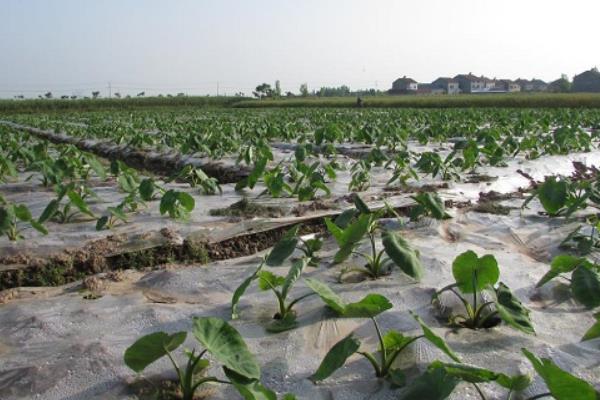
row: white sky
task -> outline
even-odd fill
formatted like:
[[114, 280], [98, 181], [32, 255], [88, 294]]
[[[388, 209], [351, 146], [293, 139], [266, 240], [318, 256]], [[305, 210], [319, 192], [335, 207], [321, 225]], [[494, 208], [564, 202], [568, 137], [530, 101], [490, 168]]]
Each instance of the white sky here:
[[241, 91], [247, 94], [259, 83], [280, 80], [283, 89], [297, 92], [301, 83], [307, 82], [310, 88], [347, 84], [353, 89], [372, 87], [388, 89], [395, 78], [406, 75], [424, 83], [439, 77], [471, 72], [499, 78], [538, 77], [550, 81], [565, 73], [570, 76], [600, 64], [599, 28], [600, 0], [452, 0], [171, 0], [0, 0], [0, 97], [22, 94], [32, 97], [51, 89], [55, 94], [90, 94], [93, 89], [107, 93], [108, 81], [112, 82], [113, 92], [132, 93], [145, 90], [147, 94], [185, 92], [189, 94], [215, 94], [218, 81], [221, 94]]

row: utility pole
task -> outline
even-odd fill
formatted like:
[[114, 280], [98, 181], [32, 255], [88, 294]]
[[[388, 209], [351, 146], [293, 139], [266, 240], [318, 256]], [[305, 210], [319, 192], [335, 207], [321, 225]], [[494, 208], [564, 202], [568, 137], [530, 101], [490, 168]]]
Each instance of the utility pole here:
[[216, 94], [218, 98], [219, 95], [219, 83], [217, 80], [217, 93]]
[[108, 82], [108, 89], [109, 95], [109, 99], [111, 98], [112, 92], [111, 82]]

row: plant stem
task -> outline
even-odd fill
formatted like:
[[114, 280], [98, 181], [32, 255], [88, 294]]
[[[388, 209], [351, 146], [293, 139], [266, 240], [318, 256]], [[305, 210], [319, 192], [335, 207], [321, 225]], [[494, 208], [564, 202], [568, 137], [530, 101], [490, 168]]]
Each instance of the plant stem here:
[[373, 356], [369, 353], [365, 352], [356, 352], [359, 354], [363, 356], [370, 362], [374, 369], [377, 377], [381, 377], [382, 373], [381, 374], [381, 369], [377, 363], [377, 362]]
[[[384, 366], [387, 364], [387, 356], [385, 347], [381, 331], [374, 317], [371, 317], [372, 322], [373, 321], [377, 334], [380, 345], [381, 353], [381, 365]], [[380, 373], [382, 372], [381, 370]]]
[[476, 389], [482, 400], [487, 400], [485, 396], [479, 387], [476, 383], [472, 383], [472, 384]]

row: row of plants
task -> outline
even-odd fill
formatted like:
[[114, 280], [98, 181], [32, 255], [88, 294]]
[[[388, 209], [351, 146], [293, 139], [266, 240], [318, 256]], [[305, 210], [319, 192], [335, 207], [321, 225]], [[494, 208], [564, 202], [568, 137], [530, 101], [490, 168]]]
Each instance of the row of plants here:
[[[377, 321], [379, 315], [393, 308], [391, 301], [381, 294], [372, 293], [355, 302], [347, 302], [327, 284], [314, 278], [302, 278], [309, 291], [293, 296], [294, 287], [308, 267], [318, 265], [318, 252], [321, 247], [319, 237], [306, 240], [298, 236], [299, 226], [289, 230], [265, 257], [257, 268], [234, 292], [231, 304], [232, 319], [240, 318], [239, 301], [255, 280], [260, 290], [272, 292], [277, 300], [277, 310], [266, 330], [275, 334], [299, 326], [295, 306], [301, 301], [314, 295], [320, 298], [330, 312], [331, 318], [365, 318], [371, 320], [378, 344], [374, 351], [368, 350], [354, 332], [346, 336], [333, 345], [309, 379], [316, 384], [331, 377], [354, 355], [364, 358], [372, 368], [375, 378], [387, 380], [392, 390], [400, 390], [399, 399], [447, 399], [462, 382], [472, 385], [481, 399], [486, 400], [485, 390], [480, 384], [495, 384], [505, 389], [507, 400], [519, 395], [529, 400], [552, 396], [559, 400], [582, 399], [595, 399], [600, 395], [591, 384], [561, 369], [549, 359], [541, 359], [526, 349], [521, 350], [546, 385], [549, 391], [527, 396], [522, 395], [533, 383], [533, 374], [511, 375], [464, 363], [445, 341], [430, 328], [418, 315], [410, 312], [420, 329], [420, 334], [412, 335], [393, 329], [383, 332]], [[529, 312], [504, 284], [499, 281], [500, 272], [497, 261], [492, 255], [477, 256], [473, 251], [458, 255], [451, 266], [455, 282], [437, 291], [431, 300], [434, 306], [445, 292], [451, 292], [459, 298], [464, 308], [464, 314], [449, 314], [448, 326], [472, 329], [490, 329], [502, 322], [527, 334], [535, 334]], [[194, 319], [194, 335], [223, 367], [227, 381], [206, 374], [208, 362], [200, 357], [206, 353], [186, 352], [188, 361], [185, 370], [178, 367], [170, 353], [185, 341], [185, 331], [170, 335], [162, 332], [150, 334], [140, 339], [125, 352], [125, 363], [137, 373], [159, 357], [168, 356], [177, 372], [181, 392], [193, 397], [193, 391], [200, 385], [212, 382], [234, 385], [244, 399], [277, 399], [276, 394], [263, 386], [257, 373], [242, 372], [245, 378], [240, 384], [240, 371], [226, 363], [227, 357], [223, 354], [214, 354], [210, 343], [206, 344], [205, 334], [199, 334], [199, 319]], [[372, 239], [369, 227], [380, 214], [370, 210], [358, 199], [356, 209], [340, 220], [349, 219], [344, 228], [329, 220], [328, 227], [340, 247], [334, 258], [353, 253], [364, 235]], [[385, 252], [392, 262], [414, 280], [424, 272], [415, 251], [396, 232], [386, 231], [382, 240]], [[411, 344], [423, 339], [444, 353], [450, 361], [433, 361], [420, 376], [412, 377], [397, 366]], [[293, 260], [286, 276], [275, 275], [270, 268], [282, 266], [298, 249], [303, 256]], [[600, 336], [600, 316], [599, 321], [586, 335], [585, 340]], [[550, 271], [539, 283], [543, 284], [553, 277]], [[146, 358], [143, 363], [135, 365], [136, 357]], [[229, 348], [225, 345], [217, 347], [224, 354]], [[587, 268], [580, 259], [575, 268]], [[553, 261], [553, 269], [566, 270]], [[195, 373], [196, 363], [202, 367]], [[294, 398], [292, 394], [286, 394], [286, 399]], [[229, 327], [225, 321], [218, 322]]]

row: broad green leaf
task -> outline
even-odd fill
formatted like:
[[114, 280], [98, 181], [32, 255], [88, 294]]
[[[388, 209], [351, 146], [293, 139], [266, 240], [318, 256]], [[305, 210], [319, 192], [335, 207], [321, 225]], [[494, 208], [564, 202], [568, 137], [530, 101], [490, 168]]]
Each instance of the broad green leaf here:
[[592, 327], [585, 333], [582, 339], [582, 341], [591, 340], [600, 337], [600, 313], [596, 313], [595, 315], [594, 313], [594, 319], [595, 317], [596, 321]]
[[356, 208], [361, 214], [369, 214], [372, 212], [371, 211], [367, 204], [362, 200], [358, 194], [355, 194], [354, 197], [353, 201]]
[[292, 255], [297, 245], [298, 241], [298, 231], [301, 225], [296, 225], [286, 232], [281, 239], [273, 248], [267, 257], [266, 262], [267, 266], [278, 266], [282, 264], [288, 257]]
[[276, 275], [269, 271], [260, 271], [258, 274], [258, 284], [260, 289], [264, 291], [275, 288], [281, 286], [285, 283], [285, 277], [280, 276]]
[[86, 158], [85, 156], [86, 161], [90, 167], [96, 174], [100, 179], [105, 180], [106, 178], [106, 171], [102, 164], [100, 163], [96, 157], [90, 154], [86, 154]]
[[595, 270], [585, 265], [580, 265], [572, 272], [571, 283], [571, 290], [575, 299], [588, 308], [594, 308], [600, 305], [600, 274]]
[[411, 311], [411, 314], [420, 325], [424, 335], [427, 340], [447, 355], [453, 360], [457, 362], [461, 362], [460, 358], [456, 355], [444, 340], [439, 336], [434, 333], [428, 325], [417, 315]]
[[444, 219], [450, 218], [450, 216], [445, 210], [445, 206], [443, 201], [436, 193], [425, 192], [411, 197], [421, 205], [427, 210], [429, 211], [432, 217], [439, 220]]
[[569, 255], [559, 255], [554, 257], [551, 263], [551, 268], [540, 280], [536, 285], [537, 289], [542, 286], [560, 274], [570, 272], [572, 271], [586, 259]]
[[127, 366], [136, 372], [141, 372], [149, 365], [167, 354], [167, 350], [170, 352], [176, 349], [186, 340], [187, 332], [178, 332], [170, 335], [164, 332], [155, 332], [139, 339], [124, 352], [124, 361]]
[[37, 222], [44, 223], [49, 220], [55, 215], [59, 208], [60, 204], [59, 200], [55, 199], [52, 199], [48, 204], [42, 213]]
[[260, 379], [260, 368], [254, 357], [247, 347], [241, 335], [230, 325], [225, 321], [221, 319], [212, 317], [193, 317], [193, 333], [196, 338], [203, 346], [216, 360], [226, 367], [241, 375], [251, 379]]
[[423, 275], [423, 267], [419, 259], [417, 252], [400, 236], [390, 231], [385, 231], [382, 236], [382, 242], [385, 252], [390, 258], [403, 272], [416, 280], [420, 280]]
[[393, 307], [389, 300], [385, 296], [377, 294], [369, 294], [359, 301], [354, 303], [347, 303], [328, 286], [324, 283], [312, 278], [305, 278], [306, 285], [315, 292], [323, 301], [329, 307], [340, 317], [355, 318], [368, 318], [373, 317]]
[[173, 209], [175, 206], [177, 196], [173, 190], [167, 190], [169, 191], [165, 192], [161, 198], [159, 206], [159, 210], [161, 215], [163, 215]]
[[292, 266], [289, 271], [287, 275], [283, 284], [281, 293], [283, 298], [285, 299], [295, 283], [300, 277], [303, 271], [308, 264], [308, 259], [302, 258], [293, 262]]
[[439, 367], [437, 368], [430, 368], [423, 374], [412, 382], [400, 398], [402, 400], [443, 400], [448, 398], [454, 390], [461, 380], [448, 374], [444, 368]]
[[17, 218], [22, 221], [26, 222], [31, 220], [32, 216], [29, 210], [26, 205], [22, 204], [18, 205], [14, 205], [14, 212]]
[[109, 220], [109, 217], [107, 216], [100, 216], [102, 217], [98, 218], [96, 225], [96, 230], [99, 231], [103, 230], [106, 226]]
[[500, 282], [496, 292], [497, 299], [496, 308], [500, 316], [504, 322], [517, 329], [529, 334], [534, 334], [535, 332], [530, 316], [530, 311], [515, 297], [507, 286], [501, 282]]
[[343, 230], [335, 223], [328, 218], [325, 218], [325, 222], [327, 227], [329, 231], [335, 239], [338, 245], [342, 246], [343, 234]]
[[32, 219], [29, 222], [33, 228], [44, 235], [48, 235], [48, 231], [44, 225]]
[[349, 258], [357, 245], [354, 243], [349, 243], [351, 244], [346, 244], [342, 246], [340, 246], [340, 248], [336, 253], [334, 256], [333, 263], [337, 264], [341, 263]]
[[335, 220], [335, 225], [340, 228], [344, 229], [349, 225], [353, 218], [357, 215], [357, 211], [354, 209], [347, 209], [337, 216]]
[[95, 218], [95, 216], [89, 208], [85, 201], [82, 198], [78, 193], [72, 190], [67, 191], [67, 195], [72, 204], [73, 204], [78, 208], [80, 212], [89, 216], [93, 218]]
[[351, 223], [347, 228], [343, 230], [342, 239], [342, 245], [354, 244], [360, 241], [364, 236], [366, 234], [370, 224], [372, 221], [372, 216], [369, 214], [361, 214], [355, 222]]
[[522, 351], [529, 360], [536, 371], [545, 382], [551, 394], [557, 400], [597, 400], [599, 395], [592, 385], [581, 379], [570, 374], [560, 368], [550, 360], [544, 358], [540, 359], [523, 347]]
[[260, 272], [264, 264], [262, 262], [252, 275], [244, 280], [240, 286], [236, 289], [232, 298], [231, 311], [231, 319], [236, 319], [240, 316], [237, 311], [237, 308], [239, 301], [245, 292], [252, 282], [257, 279]]
[[177, 192], [177, 199], [181, 205], [187, 212], [191, 212], [194, 209], [195, 205], [195, 201], [193, 197], [189, 194], [185, 192]]
[[276, 394], [271, 390], [262, 385], [257, 379], [249, 379], [226, 367], [222, 367], [226, 376], [243, 398], [245, 400], [277, 400]]
[[305, 278], [304, 280], [307, 286], [315, 292], [322, 299], [324, 303], [332, 309], [337, 315], [343, 315], [346, 305], [342, 298], [335, 293], [328, 285], [316, 279], [312, 278]]
[[393, 306], [385, 296], [378, 294], [369, 294], [358, 302], [347, 304], [342, 315], [348, 318], [372, 318], [387, 310], [392, 308]]
[[[397, 331], [393, 330], [388, 330], [383, 337], [383, 341], [386, 353], [391, 353], [398, 350], [402, 349], [410, 343], [415, 338], [410, 336], [405, 336], [401, 333]], [[381, 348], [380, 351], [384, 351]]]
[[139, 185], [139, 189], [140, 197], [145, 201], [151, 201], [153, 198], [155, 187], [154, 181], [151, 179], [147, 178], [143, 180], [142, 180], [140, 184]]
[[315, 373], [308, 378], [314, 382], [320, 381], [325, 379], [332, 375], [336, 370], [342, 367], [350, 356], [357, 352], [360, 346], [360, 341], [351, 334], [346, 337], [334, 345], [328, 352]]
[[500, 273], [496, 259], [493, 255], [485, 255], [479, 258], [474, 251], [469, 250], [456, 257], [453, 263], [452, 269], [453, 275], [460, 290], [464, 293], [473, 293], [473, 291], [479, 292], [488, 286], [493, 285], [498, 281]]
[[498, 377], [497, 373], [486, 369], [463, 364], [443, 363], [436, 361], [430, 366], [434, 368], [442, 367], [450, 375], [470, 383], [479, 383], [495, 381]]
[[557, 181], [556, 177], [550, 176], [538, 187], [537, 192], [540, 201], [545, 211], [551, 215], [556, 215], [566, 204], [568, 196], [568, 186], [567, 182], [563, 180]]

